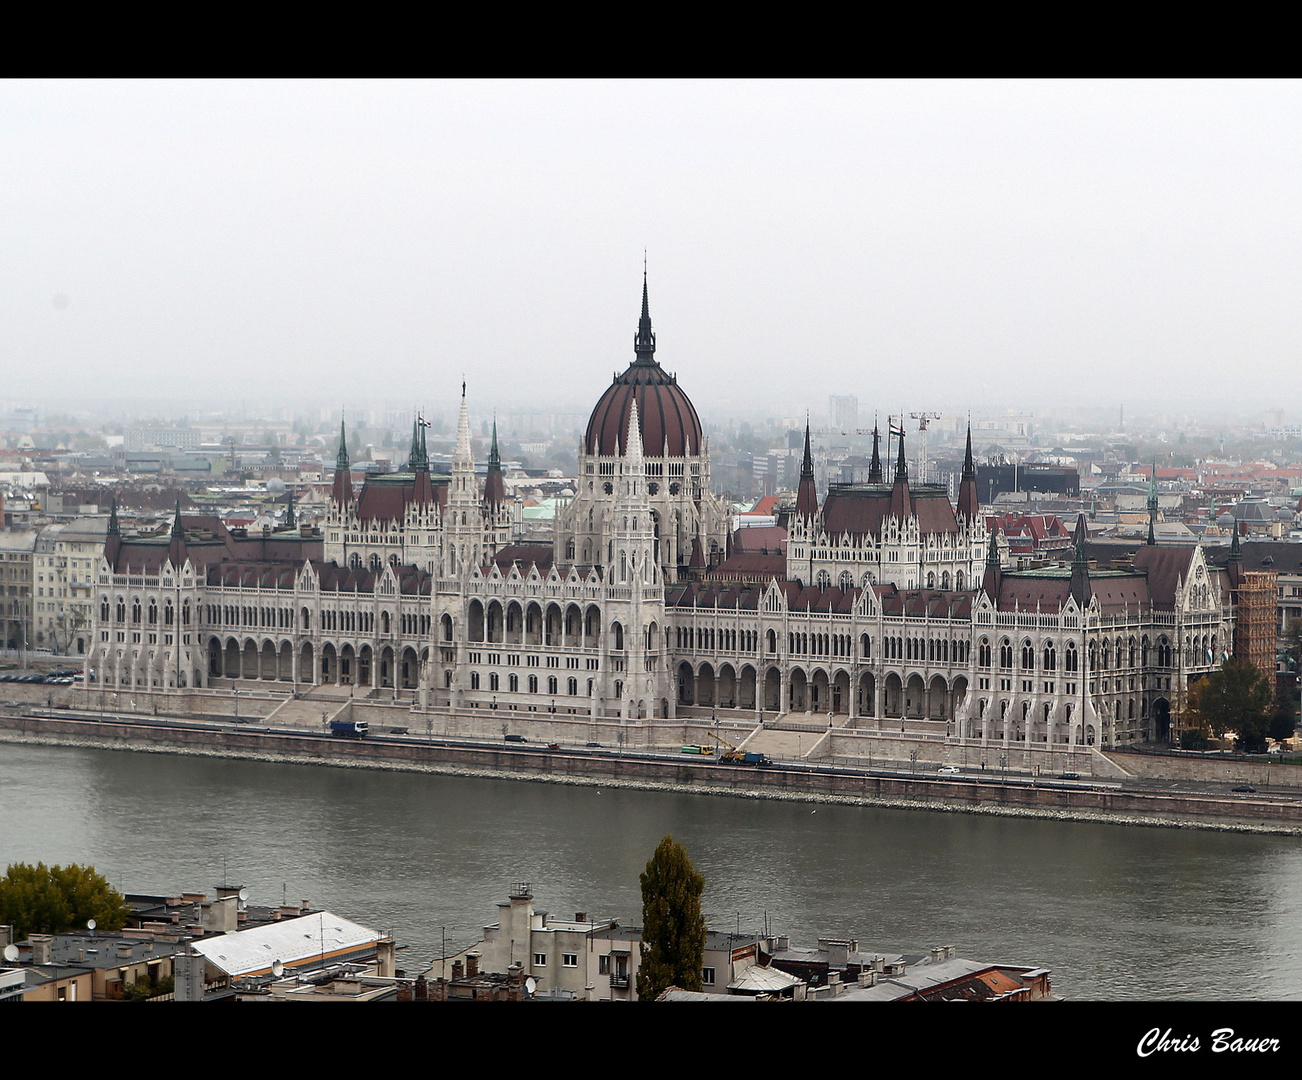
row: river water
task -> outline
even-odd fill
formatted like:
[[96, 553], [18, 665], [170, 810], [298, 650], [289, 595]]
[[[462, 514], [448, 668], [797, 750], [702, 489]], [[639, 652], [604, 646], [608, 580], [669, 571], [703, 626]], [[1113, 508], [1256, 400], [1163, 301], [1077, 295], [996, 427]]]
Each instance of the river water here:
[[1290, 837], [783, 802], [120, 751], [0, 744], [0, 862], [92, 863], [125, 893], [208, 892], [224, 880], [249, 887], [255, 904], [303, 900], [397, 937], [402, 967], [413, 975], [442, 953], [475, 943], [514, 881], [532, 882], [535, 908], [568, 919], [578, 912], [640, 922], [639, 873], [664, 833], [682, 841], [707, 882], [703, 902], [711, 929], [771, 930], [812, 948], [818, 936], [856, 937], [864, 949], [909, 953], [953, 943], [964, 958], [1048, 965], [1056, 992], [1077, 1000], [1256, 1000], [1302, 998], [1302, 843]]

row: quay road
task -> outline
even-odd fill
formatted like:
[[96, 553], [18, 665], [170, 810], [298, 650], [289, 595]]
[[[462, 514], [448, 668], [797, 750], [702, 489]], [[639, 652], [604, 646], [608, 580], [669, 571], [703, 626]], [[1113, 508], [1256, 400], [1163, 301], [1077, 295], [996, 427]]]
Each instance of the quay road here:
[[0, 710], [0, 739], [60, 744], [85, 744], [124, 749], [190, 753], [333, 765], [540, 779], [579, 784], [607, 784], [810, 801], [841, 801], [890, 806], [1200, 827], [1302, 833], [1302, 796], [1297, 789], [1254, 784], [1255, 792], [1232, 792], [1230, 783], [1214, 781], [1037, 777], [992, 769], [943, 774], [920, 763], [890, 762], [871, 767], [850, 763], [776, 759], [765, 765], [728, 764], [712, 756], [595, 744], [551, 744], [460, 735], [410, 734], [373, 727], [365, 739], [343, 739], [315, 731], [223, 718], [192, 719], [11, 704]]

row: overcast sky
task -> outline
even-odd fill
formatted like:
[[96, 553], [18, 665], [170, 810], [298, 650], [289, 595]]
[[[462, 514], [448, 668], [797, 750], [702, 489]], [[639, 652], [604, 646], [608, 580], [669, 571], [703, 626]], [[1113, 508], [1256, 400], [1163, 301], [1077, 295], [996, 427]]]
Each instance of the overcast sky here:
[[1302, 83], [1144, 82], [9, 82], [0, 83], [0, 400], [57, 403], [62, 395], [323, 403], [388, 402], [441, 411], [455, 399], [464, 372], [475, 413], [538, 404], [587, 410], [632, 355], [646, 248], [658, 354], [707, 418], [752, 409], [825, 412], [829, 393], [857, 394], [861, 410], [1052, 409], [1080, 404], [1193, 410], [1284, 408], [1293, 422], [1302, 328]]

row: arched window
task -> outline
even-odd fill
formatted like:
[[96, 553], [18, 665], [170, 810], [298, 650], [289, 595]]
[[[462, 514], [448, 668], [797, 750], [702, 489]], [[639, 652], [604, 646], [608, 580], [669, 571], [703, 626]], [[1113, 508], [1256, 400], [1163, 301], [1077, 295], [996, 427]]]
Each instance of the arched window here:
[[1043, 652], [1043, 668], [1045, 672], [1052, 672], [1056, 670], [1056, 650], [1054, 644], [1050, 641], [1045, 644]]
[[1078, 671], [1078, 655], [1077, 648], [1074, 642], [1069, 642], [1066, 648], [1065, 659], [1065, 669], [1067, 672], [1074, 673]]
[[991, 666], [992, 652], [991, 646], [989, 640], [984, 637], [980, 639], [978, 650], [978, 662], [979, 666], [987, 668]]
[[1003, 639], [1000, 644], [1000, 665], [1001, 669], [1011, 669], [1013, 666], [1013, 649], [1011, 643], [1008, 639]]
[[1033, 670], [1035, 665], [1035, 651], [1033, 646], [1029, 639], [1025, 639], [1022, 648], [1022, 663], [1021, 665], [1024, 670]]

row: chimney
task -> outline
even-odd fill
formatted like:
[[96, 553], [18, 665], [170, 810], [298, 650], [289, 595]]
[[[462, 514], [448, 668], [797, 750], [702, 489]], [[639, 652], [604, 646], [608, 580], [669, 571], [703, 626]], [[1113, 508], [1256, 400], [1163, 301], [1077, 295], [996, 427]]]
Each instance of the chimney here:
[[462, 960], [456, 960], [453, 965], [452, 972], [452, 978], [455, 983], [463, 980], [465, 976], [464, 964]]
[[586, 912], [576, 912], [575, 917], [575, 922], [582, 923], [588, 922], [588, 916]]
[[0, 925], [0, 948], [13, 943], [13, 929], [12, 925]]
[[466, 972], [467, 978], [475, 978], [479, 973], [479, 968], [480, 954], [475, 952], [471, 952], [466, 955], [467, 970]]
[[414, 1000], [421, 1001], [427, 1001], [429, 997], [428, 983], [423, 975], [417, 977], [414, 989]]
[[933, 964], [941, 962], [944, 958], [944, 949], [940, 947], [937, 947], [930, 950], [930, 959]]
[[133, 944], [128, 941], [119, 941], [117, 944], [117, 958], [128, 958], [132, 956], [134, 951]]
[[29, 941], [32, 947], [32, 963], [38, 965], [46, 965], [51, 963], [53, 939], [52, 935], [29, 935]]

